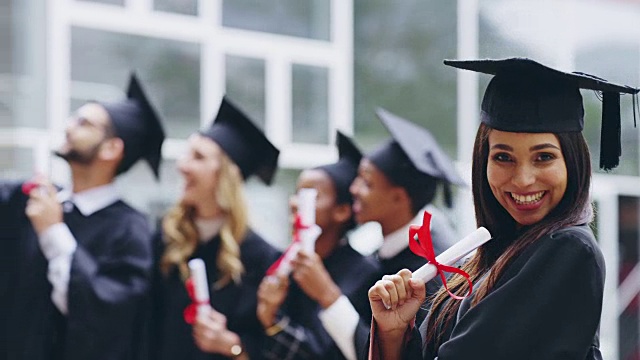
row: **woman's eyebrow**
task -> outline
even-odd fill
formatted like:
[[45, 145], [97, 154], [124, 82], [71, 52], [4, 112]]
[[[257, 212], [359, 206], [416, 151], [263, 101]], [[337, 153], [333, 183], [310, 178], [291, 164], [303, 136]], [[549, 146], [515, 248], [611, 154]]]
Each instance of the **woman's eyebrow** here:
[[492, 146], [491, 145], [491, 149], [496, 149], [508, 151], [513, 151], [513, 149], [511, 146], [504, 144], [496, 144]]
[[547, 148], [551, 148], [559, 150], [561, 149], [557, 146], [553, 144], [549, 143], [542, 143], [544, 144], [540, 144], [530, 147], [530, 149], [529, 150], [533, 152], [533, 151], [537, 151], [542, 150]]

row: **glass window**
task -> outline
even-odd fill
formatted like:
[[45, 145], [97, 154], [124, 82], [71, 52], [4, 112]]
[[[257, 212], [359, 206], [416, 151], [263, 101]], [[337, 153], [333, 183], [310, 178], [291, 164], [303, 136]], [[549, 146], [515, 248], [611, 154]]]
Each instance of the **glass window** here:
[[232, 27], [248, 30], [322, 40], [330, 40], [330, 1], [324, 0], [273, 0], [269, 1], [255, 0], [223, 0], [223, 26]]
[[33, 165], [35, 161], [34, 158], [33, 151], [27, 148], [7, 147], [0, 146], [0, 179], [5, 180], [23, 180], [33, 176]]
[[21, 0], [0, 1], [0, 127], [13, 125], [19, 127], [39, 127], [44, 128], [46, 124], [46, 46], [45, 39], [46, 29], [45, 8], [40, 1], [30, 0], [22, 1]]
[[292, 67], [292, 138], [293, 142], [325, 144], [329, 144], [328, 93], [328, 69], [319, 67], [294, 64]]
[[254, 177], [249, 178], [245, 186], [247, 203], [248, 203], [250, 224], [255, 231], [262, 236], [270, 243], [279, 249], [283, 249], [291, 243], [291, 227], [288, 197], [295, 192], [297, 179], [300, 172], [299, 170], [286, 169], [279, 169], [272, 185], [267, 187]]
[[154, 9], [160, 11], [172, 12], [181, 14], [190, 15], [198, 15], [198, 9], [197, 0], [154, 0]]
[[450, 156], [455, 160], [457, 139], [456, 128], [456, 72], [446, 70], [441, 60], [456, 57], [457, 49], [456, 1], [424, 1], [416, 0], [397, 2], [375, 0], [371, 1], [354, 1], [354, 116], [356, 140], [365, 150], [373, 147], [390, 136], [375, 116], [375, 107], [382, 107], [400, 116], [423, 126], [430, 130]]
[[126, 0], [75, 0], [77, 1], [86, 2], [90, 2], [108, 4], [115, 5], [124, 6], [124, 1]]
[[263, 59], [248, 58], [244, 57], [227, 55], [225, 60], [226, 62], [226, 95], [238, 106], [262, 129], [264, 129], [265, 123], [265, 63]]
[[160, 182], [156, 181], [152, 171], [146, 162], [143, 160], [138, 161], [129, 171], [121, 175], [117, 179], [117, 184], [124, 198], [130, 204], [141, 211], [145, 212], [150, 220], [150, 225], [156, 227], [159, 221], [169, 208], [175, 204], [181, 192], [182, 177], [180, 176], [176, 166], [176, 161], [169, 159], [163, 159], [160, 166]]
[[199, 44], [138, 36], [74, 27], [72, 31], [71, 52], [71, 93], [73, 110], [82, 102], [92, 99], [106, 101], [123, 98], [130, 72], [136, 70], [152, 102], [158, 109], [164, 123], [167, 136], [175, 138], [185, 138], [200, 127], [200, 48]]

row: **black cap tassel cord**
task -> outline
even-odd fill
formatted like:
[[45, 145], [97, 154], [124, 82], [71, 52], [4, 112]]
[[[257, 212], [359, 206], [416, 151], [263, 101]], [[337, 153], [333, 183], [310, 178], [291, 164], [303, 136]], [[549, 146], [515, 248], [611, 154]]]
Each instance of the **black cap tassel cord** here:
[[[618, 166], [621, 153], [621, 126], [620, 103], [620, 93], [616, 92], [595, 92], [602, 101], [602, 123], [600, 149], [600, 168], [608, 171]], [[637, 127], [637, 118], [640, 113], [638, 98], [638, 92], [632, 95], [632, 101], [634, 124], [634, 128]]]
[[618, 166], [621, 153], [621, 130], [620, 107], [620, 94], [617, 92], [602, 92], [602, 123], [600, 147], [600, 168], [608, 171]]

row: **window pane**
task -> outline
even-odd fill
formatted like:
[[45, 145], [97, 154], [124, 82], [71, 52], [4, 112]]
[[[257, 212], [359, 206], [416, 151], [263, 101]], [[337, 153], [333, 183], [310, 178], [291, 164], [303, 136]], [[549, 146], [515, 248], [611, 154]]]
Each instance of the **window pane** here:
[[33, 168], [34, 160], [33, 151], [27, 148], [5, 147], [0, 146], [0, 179], [5, 180], [23, 180], [33, 176]]
[[198, 44], [169, 40], [143, 37], [74, 27], [72, 31], [71, 63], [72, 83], [71, 89], [72, 105], [76, 106], [87, 100], [94, 99], [108, 101], [123, 98], [130, 71], [136, 70], [149, 96], [161, 115], [168, 137], [184, 138], [200, 128], [200, 97], [199, 93], [200, 71], [200, 48]]
[[188, 15], [198, 15], [198, 9], [197, 0], [154, 0], [154, 9], [160, 11], [172, 12], [177, 13]]
[[328, 120], [328, 69], [324, 68], [294, 64], [292, 67], [292, 103], [293, 107], [292, 112], [292, 138], [293, 142], [307, 143], [328, 144], [329, 133], [328, 129], [329, 125]]
[[117, 178], [117, 185], [124, 198], [130, 204], [136, 208], [146, 213], [153, 228], [158, 225], [157, 221], [164, 215], [169, 208], [175, 204], [182, 190], [182, 177], [180, 176], [176, 166], [176, 161], [169, 159], [163, 159], [160, 168], [160, 182], [156, 181], [150, 168], [146, 162], [142, 161], [137, 162], [130, 170]]
[[41, 1], [29, 0], [24, 1], [11, 0], [0, 2], [0, 127], [10, 126], [27, 127], [46, 127], [46, 71], [45, 36], [46, 32], [45, 9]]
[[354, 1], [355, 18], [354, 37], [354, 117], [357, 141], [365, 150], [376, 146], [390, 135], [375, 117], [375, 107], [381, 107], [429, 129], [452, 158], [456, 159], [456, 71], [448, 71], [442, 63], [443, 59], [457, 57], [456, 1], [429, 1], [415, 0], [396, 2], [382, 0]]
[[79, 1], [90, 2], [108, 4], [124, 6], [124, 1], [126, 0], [76, 0]]
[[[640, 5], [635, 3], [621, 3], [598, 1], [577, 5], [573, 2], [562, 2], [526, 0], [515, 1], [495, 0], [480, 1], [480, 58], [499, 58], [517, 56], [531, 57], [548, 65], [567, 71], [576, 70], [596, 75], [616, 83], [635, 85], [640, 77], [640, 54], [635, 25], [640, 19]], [[639, 175], [640, 153], [639, 140], [640, 136], [633, 126], [633, 116], [631, 95], [621, 96], [622, 154], [619, 167], [612, 174]], [[582, 91], [585, 110], [585, 125], [584, 134], [590, 147], [593, 170], [599, 172], [600, 131], [602, 102], [591, 91]], [[482, 96], [490, 77], [481, 75], [480, 96]]]
[[255, 0], [223, 0], [223, 25], [248, 30], [265, 32], [321, 40], [330, 40], [330, 1], [324, 0], [273, 0], [269, 1]]
[[272, 185], [268, 187], [254, 177], [250, 177], [245, 185], [247, 203], [249, 210], [249, 218], [251, 226], [255, 230], [269, 242], [279, 249], [283, 249], [291, 243], [291, 226], [288, 200], [290, 195], [295, 192], [296, 184], [299, 171], [288, 169], [279, 169]]
[[226, 56], [226, 95], [243, 110], [261, 129], [264, 129], [265, 123], [265, 64], [264, 60], [234, 56]]

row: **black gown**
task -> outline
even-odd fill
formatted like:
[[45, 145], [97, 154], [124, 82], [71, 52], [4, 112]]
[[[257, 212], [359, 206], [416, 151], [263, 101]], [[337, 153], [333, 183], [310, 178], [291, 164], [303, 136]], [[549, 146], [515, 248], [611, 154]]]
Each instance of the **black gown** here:
[[433, 342], [423, 344], [426, 331], [426, 320], [420, 327], [420, 336], [416, 332], [407, 346], [405, 359], [436, 359], [443, 360], [456, 359], [602, 359], [599, 349], [598, 328], [601, 315], [605, 273], [604, 259], [592, 233], [587, 225], [564, 228], [540, 239], [530, 246], [508, 267], [491, 292], [474, 307], [470, 307], [471, 298], [464, 299], [461, 304], [454, 324], [440, 331], [445, 340], [439, 348], [435, 350]]
[[[286, 301], [281, 310], [280, 316], [288, 316], [290, 320], [288, 328], [271, 337], [265, 337], [265, 353], [269, 359], [344, 359], [343, 354], [325, 329], [318, 315], [321, 310], [320, 305], [306, 295], [296, 282], [292, 279]], [[344, 244], [332, 252], [323, 262], [329, 274], [341, 291], [350, 301], [362, 319], [368, 324], [371, 318], [371, 311], [368, 299], [368, 291], [378, 278], [380, 271], [379, 266], [375, 260], [363, 256], [352, 248], [349, 244]]]
[[[241, 284], [231, 283], [220, 289], [214, 289], [213, 284], [218, 278], [216, 262], [220, 241], [218, 236], [205, 243], [200, 244], [191, 258], [201, 258], [205, 262], [209, 285], [211, 305], [217, 311], [226, 316], [228, 329], [238, 334], [241, 338], [244, 349], [252, 359], [259, 359], [264, 330], [256, 316], [257, 300], [257, 289], [269, 266], [279, 257], [280, 253], [254, 232], [249, 231], [240, 246], [241, 261], [245, 268]], [[149, 345], [149, 359], [158, 360], [164, 359], [168, 360], [225, 359], [225, 356], [204, 353], [196, 347], [192, 334], [192, 326], [186, 323], [183, 316], [183, 311], [190, 303], [183, 279], [175, 267], [166, 277], [158, 271], [159, 267], [155, 266], [156, 270], [151, 298], [151, 318], [149, 322], [151, 334]], [[161, 257], [164, 247], [161, 234], [157, 233], [154, 240], [157, 259]]]
[[151, 234], [145, 217], [122, 201], [118, 201], [88, 216], [84, 216], [75, 208], [64, 216], [64, 220], [77, 242], [77, 249], [73, 255], [68, 290], [68, 316], [63, 316], [50, 299], [52, 287], [47, 278], [47, 261], [40, 249], [37, 236], [29, 220], [24, 213], [28, 197], [21, 192], [20, 184], [2, 184], [0, 192], [2, 207], [2, 255], [0, 287], [3, 291], [0, 302], [0, 358], [37, 360], [44, 359], [133, 359], [137, 352], [142, 312], [142, 301], [148, 288], [152, 263]]

